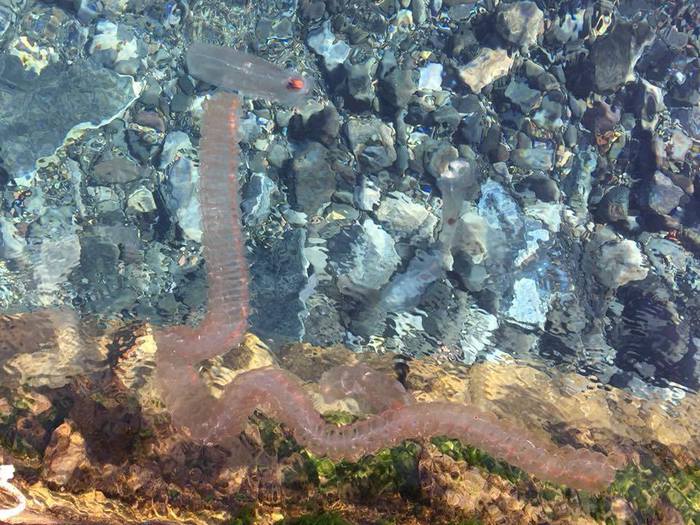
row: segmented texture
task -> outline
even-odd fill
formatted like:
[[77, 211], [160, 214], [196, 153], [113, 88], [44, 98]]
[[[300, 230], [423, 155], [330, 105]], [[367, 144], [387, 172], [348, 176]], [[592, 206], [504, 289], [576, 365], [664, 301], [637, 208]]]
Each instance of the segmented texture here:
[[[409, 397], [393, 395], [391, 403], [379, 403], [380, 413], [345, 427], [337, 427], [324, 422], [297, 377], [283, 370], [271, 368], [253, 370], [237, 376], [218, 400], [209, 395], [194, 366], [197, 362], [220, 353], [240, 342], [245, 330], [248, 313], [248, 275], [238, 211], [236, 172], [238, 154], [237, 141], [237, 99], [231, 94], [219, 94], [207, 104], [202, 125], [200, 195], [203, 217], [203, 246], [208, 272], [208, 312], [199, 327], [178, 326], [156, 333], [158, 347], [156, 376], [174, 421], [189, 427], [193, 438], [224, 444], [241, 433], [249, 416], [258, 409], [289, 427], [300, 444], [317, 454], [337, 459], [356, 460], [365, 455], [408, 439], [444, 435], [465, 441], [542, 479], [592, 491], [604, 489], [614, 478], [615, 468], [603, 454], [583, 449], [555, 446], [473, 407], [449, 402], [411, 403]], [[381, 394], [371, 383], [377, 378], [365, 370], [342, 370], [337, 371], [341, 394], [348, 390], [370, 397]]]
[[206, 103], [201, 128], [200, 155], [200, 206], [202, 211], [203, 253], [207, 270], [207, 311], [199, 325], [193, 327], [185, 325], [169, 327], [156, 331], [155, 336], [158, 349], [156, 357], [156, 379], [174, 421], [192, 426], [200, 422], [204, 424], [211, 415], [212, 404], [205, 387], [199, 380], [194, 365], [202, 360], [212, 357], [238, 345], [246, 331], [249, 311], [248, 268], [239, 211], [237, 171], [239, 153], [238, 142], [238, 119], [240, 103], [236, 96], [229, 93], [219, 93]]
[[220, 408], [211, 424], [192, 428], [196, 437], [221, 444], [241, 432], [248, 417], [258, 409], [289, 427], [299, 443], [318, 455], [326, 455], [335, 460], [344, 459], [355, 461], [364, 455], [397, 444], [406, 439], [442, 435], [461, 440], [483, 450], [544, 480], [567, 485], [573, 488], [593, 491], [604, 490], [614, 479], [616, 469], [605, 455], [585, 449], [575, 449], [569, 446], [559, 447], [544, 442], [529, 432], [505, 422], [472, 406], [447, 402], [416, 403], [393, 407], [367, 419], [340, 428], [324, 422], [297, 377], [282, 369], [262, 368], [240, 374], [228, 386], [218, 404]]

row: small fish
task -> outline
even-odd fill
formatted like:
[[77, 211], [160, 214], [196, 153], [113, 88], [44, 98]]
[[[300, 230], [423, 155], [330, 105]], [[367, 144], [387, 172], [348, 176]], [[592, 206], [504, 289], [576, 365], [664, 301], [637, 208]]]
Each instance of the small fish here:
[[259, 57], [231, 48], [198, 42], [191, 45], [187, 53], [187, 64], [189, 72], [193, 77], [226, 90], [235, 91], [252, 98], [260, 98], [292, 105], [298, 105], [302, 103], [311, 90], [311, 80], [293, 71], [286, 70]]

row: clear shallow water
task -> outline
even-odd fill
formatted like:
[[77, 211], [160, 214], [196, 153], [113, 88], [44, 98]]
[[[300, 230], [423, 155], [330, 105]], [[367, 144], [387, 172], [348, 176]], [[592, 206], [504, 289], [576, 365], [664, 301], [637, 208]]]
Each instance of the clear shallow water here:
[[[140, 85], [86, 77], [86, 83], [105, 96], [118, 90], [124, 113], [96, 102], [91, 128], [68, 141], [30, 177], [5, 159], [1, 276], [0, 391], [2, 462], [17, 466], [17, 484], [30, 496], [30, 519], [128, 521], [167, 515], [172, 522], [222, 522], [252, 507], [266, 520], [299, 515], [308, 497], [320, 508], [342, 509], [350, 522], [449, 522], [453, 511], [486, 522], [570, 522], [575, 519], [648, 523], [695, 519], [698, 506], [697, 457], [697, 252], [675, 232], [674, 219], [692, 233], [694, 193], [680, 179], [693, 165], [692, 151], [675, 162], [680, 174], [661, 164], [685, 199], [665, 213], [677, 190], [648, 190], [648, 150], [630, 174], [598, 143], [612, 139], [587, 128], [568, 94], [592, 104], [600, 87], [583, 96], [571, 83], [539, 77], [536, 66], [575, 77], [576, 63], [555, 59], [552, 65], [532, 49], [533, 66], [503, 35], [488, 37], [488, 8], [469, 23], [463, 7], [445, 5], [421, 24], [405, 25], [407, 14], [362, 4], [343, 14], [328, 5], [317, 18], [310, 7], [262, 4], [245, 8], [215, 3], [187, 8], [168, 4], [156, 30], [149, 26], [153, 11], [128, 10], [104, 15], [121, 23], [121, 34], [98, 17], [80, 21], [88, 51], [102, 74], [132, 73]], [[322, 374], [339, 365], [368, 364], [387, 384], [374, 398], [389, 399], [393, 387], [407, 390], [418, 402], [447, 401], [475, 407], [547, 442], [595, 450], [625, 460], [613, 486], [599, 497], [539, 482], [478, 450], [443, 439], [409, 442], [351, 464], [328, 460], [297, 447], [289, 432], [259, 414], [243, 440], [220, 448], [196, 444], [171, 424], [153, 375], [158, 363], [155, 333], [167, 326], [206, 320], [208, 271], [201, 249], [202, 209], [215, 201], [197, 202], [200, 105], [207, 90], [180, 67], [187, 41], [202, 39], [244, 47], [285, 67], [292, 66], [316, 79], [313, 101], [293, 112], [262, 102], [245, 102], [241, 115], [241, 206], [251, 280], [250, 332], [258, 337], [198, 364], [199, 384], [219, 396], [242, 371], [273, 365], [300, 377], [317, 410], [341, 424], [379, 410], [366, 405], [366, 386], [324, 398]], [[519, 62], [477, 98], [459, 74], [482, 47], [507, 46]], [[614, 90], [627, 118], [614, 130], [625, 137], [613, 143], [628, 156], [643, 149], [648, 110], [628, 102], [650, 74], [642, 68], [634, 85]], [[601, 198], [619, 181], [633, 188], [629, 209], [622, 221], [600, 218]], [[78, 14], [41, 5], [22, 10], [22, 31], [35, 37], [40, 20], [77, 22]], [[25, 65], [55, 60], [57, 70], [79, 47], [61, 39], [40, 41], [39, 49], [58, 48], [58, 59], [24, 50]], [[456, 192], [440, 184], [454, 156], [470, 165], [469, 181]], [[443, 64], [442, 90], [417, 89], [418, 71], [428, 62]], [[471, 136], [497, 124], [507, 159]], [[83, 92], [68, 82], [54, 92], [39, 92], [41, 103], [61, 108], [62, 94], [74, 98]], [[660, 114], [650, 133], [673, 148], [667, 114]], [[471, 23], [474, 50], [458, 51], [454, 35], [468, 33]], [[183, 366], [175, 391], [187, 400], [190, 369]], [[684, 96], [656, 79], [672, 108]], [[688, 15], [676, 13], [675, 27], [692, 35]], [[579, 141], [566, 140], [562, 118], [578, 130]], [[277, 16], [286, 9], [297, 13], [290, 30]], [[332, 15], [346, 18], [351, 29], [322, 23]], [[216, 407], [214, 399], [192, 408], [192, 417]], [[137, 65], [118, 49], [130, 49], [145, 62]], [[409, 97], [398, 94], [408, 77], [414, 83]], [[146, 41], [173, 59], [162, 61]], [[458, 216], [446, 218], [449, 201]], [[383, 63], [375, 72], [370, 56]], [[50, 514], [58, 500], [64, 510]], [[356, 66], [337, 66], [345, 58]]]

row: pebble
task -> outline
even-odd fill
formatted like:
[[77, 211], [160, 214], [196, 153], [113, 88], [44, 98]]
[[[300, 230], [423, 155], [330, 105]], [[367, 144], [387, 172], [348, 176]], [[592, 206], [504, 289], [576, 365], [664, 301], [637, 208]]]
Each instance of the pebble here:
[[508, 74], [513, 64], [513, 58], [508, 55], [507, 51], [500, 49], [482, 48], [474, 59], [466, 65], [459, 68], [459, 75], [462, 81], [475, 93], [480, 93], [485, 87], [490, 85], [496, 80]]

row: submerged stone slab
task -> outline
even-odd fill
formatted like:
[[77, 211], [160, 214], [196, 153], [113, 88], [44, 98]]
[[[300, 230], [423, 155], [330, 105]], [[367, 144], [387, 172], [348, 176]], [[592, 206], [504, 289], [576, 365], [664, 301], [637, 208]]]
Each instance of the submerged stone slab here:
[[38, 74], [23, 69], [20, 60], [12, 55], [0, 54], [0, 155], [3, 167], [17, 180], [28, 180], [32, 177], [39, 159], [50, 156], [60, 147], [69, 135], [83, 129], [97, 128], [116, 118], [137, 98], [137, 86], [131, 77], [120, 75], [89, 60], [77, 61], [70, 65], [58, 63], [48, 65]]

